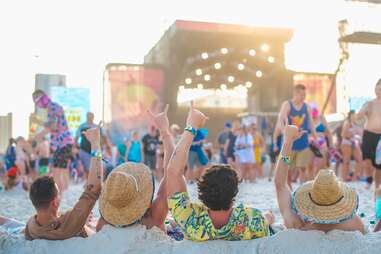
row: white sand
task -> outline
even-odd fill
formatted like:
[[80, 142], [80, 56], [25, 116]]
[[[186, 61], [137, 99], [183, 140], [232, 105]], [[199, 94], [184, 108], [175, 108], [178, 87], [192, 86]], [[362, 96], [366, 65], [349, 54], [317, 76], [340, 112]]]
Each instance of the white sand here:
[[[38, 240], [30, 242], [26, 241], [22, 237], [10, 236], [0, 231], [0, 253], [52, 253], [56, 254], [65, 253], [174, 253], [220, 253], [289, 253], [292, 249], [292, 253], [378, 253], [381, 245], [381, 233], [362, 236], [361, 234], [336, 231], [326, 234], [317, 231], [311, 232], [303, 232], [295, 230], [280, 232], [274, 236], [266, 239], [236, 242], [220, 241], [210, 241], [206, 243], [195, 243], [187, 241], [177, 242], [170, 239], [158, 230], [146, 230], [140, 226], [136, 226], [124, 229], [117, 229], [107, 226], [99, 233], [86, 239], [78, 238], [61, 241], [54, 241]], [[263, 179], [254, 184], [242, 184], [236, 201], [264, 210], [271, 209], [275, 214], [277, 223], [282, 223], [276, 201], [274, 185]], [[24, 222], [33, 214], [34, 210], [28, 198], [27, 193], [20, 191], [0, 192], [0, 215], [14, 218]], [[360, 195], [360, 204], [359, 213], [363, 212], [366, 216], [364, 222], [369, 226], [369, 221], [374, 214], [374, 205], [371, 191], [365, 191], [363, 182], [354, 184]], [[72, 206], [78, 198], [82, 189], [82, 185], [72, 185], [63, 197], [61, 206], [63, 211]], [[193, 198], [196, 199], [196, 185], [188, 185], [188, 190]], [[94, 210], [95, 217], [99, 216], [97, 206]]]

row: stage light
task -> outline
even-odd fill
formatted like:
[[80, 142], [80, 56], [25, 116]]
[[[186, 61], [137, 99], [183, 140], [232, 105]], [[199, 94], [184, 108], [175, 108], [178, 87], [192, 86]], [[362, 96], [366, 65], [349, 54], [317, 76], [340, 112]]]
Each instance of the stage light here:
[[119, 65], [121, 66], [118, 66], [118, 70], [121, 71], [127, 71], [128, 67], [127, 69], [127, 66], [123, 65]]
[[256, 76], [259, 78], [263, 76], [263, 75], [262, 71], [258, 70], [256, 73]]
[[182, 85], [180, 86], [179, 87], [180, 92], [181, 91], [185, 89], [186, 88]]
[[247, 88], [251, 88], [252, 86], [252, 82], [248, 81], [245, 83], [245, 85]]
[[195, 72], [197, 76], [203, 75], [202, 74], [202, 69], [197, 69]]
[[228, 49], [226, 48], [222, 48], [221, 51], [222, 54], [227, 54], [228, 53]]
[[218, 63], [215, 63], [214, 67], [216, 67], [214, 68], [218, 70], [221, 69], [222, 66], [221, 63], [217, 62]]
[[245, 65], [241, 63], [239, 64], [237, 65], [239, 66], [237, 66], [240, 71], [241, 69], [241, 71], [245, 69]]
[[229, 76], [228, 79], [229, 82], [232, 83], [233, 83], [235, 79], [234, 76]]
[[203, 89], [203, 84], [198, 84], [197, 87], [199, 89]]
[[208, 57], [208, 53], [205, 52], [201, 54], [201, 58], [205, 60], [206, 59], [208, 59], [209, 55]]
[[227, 85], [225, 84], [221, 84], [220, 86], [221, 90], [226, 90], [227, 89]]
[[117, 69], [117, 67], [115, 66], [111, 66], [110, 69], [112, 71], [116, 71]]
[[205, 82], [206, 81], [210, 81], [211, 77], [209, 74], [206, 74], [204, 77]]
[[265, 43], [261, 45], [261, 50], [264, 52], [268, 52], [270, 48], [271, 47], [267, 44]]
[[274, 57], [270, 56], [268, 58], [268, 62], [270, 63], [274, 63], [275, 60]]
[[249, 52], [250, 57], [251, 56], [255, 56], [256, 55], [256, 51], [254, 49], [250, 49]]
[[190, 78], [186, 78], [185, 81], [185, 83], [189, 85], [190, 84], [192, 83], [192, 79]]

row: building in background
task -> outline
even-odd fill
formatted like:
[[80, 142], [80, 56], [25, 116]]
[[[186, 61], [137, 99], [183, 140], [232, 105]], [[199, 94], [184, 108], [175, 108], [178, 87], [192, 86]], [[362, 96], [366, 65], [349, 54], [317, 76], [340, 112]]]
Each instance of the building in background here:
[[8, 113], [8, 114], [4, 116], [0, 116], [0, 153], [4, 153], [5, 152], [9, 142], [9, 140], [12, 136], [12, 113]]

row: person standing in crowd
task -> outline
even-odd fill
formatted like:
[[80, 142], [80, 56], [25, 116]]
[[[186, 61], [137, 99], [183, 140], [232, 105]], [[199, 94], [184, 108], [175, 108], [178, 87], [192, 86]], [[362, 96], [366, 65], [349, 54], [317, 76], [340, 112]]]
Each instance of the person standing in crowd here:
[[6, 150], [5, 157], [5, 166], [7, 170], [15, 166], [16, 156], [16, 141], [12, 138], [10, 138], [9, 141], [8, 146]]
[[44, 129], [36, 135], [35, 139], [37, 142], [42, 140], [50, 132], [50, 148], [52, 152], [53, 161], [52, 162], [52, 170], [53, 176], [61, 192], [63, 192], [68, 189], [70, 179], [68, 166], [72, 152], [72, 147], [74, 143], [74, 140], [71, 135], [63, 108], [58, 104], [54, 102], [41, 90], [36, 90], [32, 95], [35, 105], [40, 108], [47, 109], [48, 114], [47, 118], [47, 122], [43, 123]]
[[[341, 148], [343, 156], [342, 174], [341, 174], [343, 181], [358, 180], [356, 179], [360, 174], [362, 158], [360, 144], [360, 131], [359, 127], [355, 123], [355, 111], [350, 111], [347, 118], [344, 122], [342, 130], [342, 141]], [[355, 160], [355, 168], [354, 173], [350, 175], [350, 163], [352, 156]], [[351, 175], [354, 177], [352, 179]]]
[[237, 161], [237, 165], [239, 165], [240, 170], [242, 179], [247, 181], [254, 182], [256, 179], [256, 173], [254, 170], [255, 159], [254, 155], [253, 142], [253, 137], [249, 132], [247, 127], [241, 124], [240, 128], [239, 133], [236, 139], [235, 144], [235, 153]]
[[377, 147], [381, 147], [381, 79], [379, 79], [376, 85], [375, 90], [376, 98], [369, 102], [365, 103], [357, 115], [357, 119], [366, 119], [362, 141], [362, 150], [364, 162], [365, 169], [365, 173], [367, 177], [367, 187], [369, 188], [373, 181], [373, 177], [372, 176], [374, 171], [375, 177], [375, 189], [379, 188], [381, 183], [381, 157], [378, 163], [376, 157]]
[[307, 170], [313, 170], [307, 168], [310, 164], [312, 153], [309, 147], [309, 135], [310, 133], [315, 140], [316, 136], [315, 128], [313, 126], [310, 106], [305, 103], [306, 93], [306, 86], [299, 84], [294, 86], [292, 99], [288, 101], [283, 102], [279, 115], [277, 124], [278, 128], [286, 123], [297, 126], [300, 130], [301, 129], [307, 132], [293, 143], [292, 151], [293, 163], [291, 166], [292, 170], [292, 174], [288, 174], [290, 187], [292, 181], [296, 181], [295, 176], [299, 174], [300, 182], [303, 183], [308, 180], [308, 174]]
[[261, 133], [258, 131], [257, 126], [256, 124], [252, 124], [250, 130], [251, 130], [251, 134], [253, 137], [253, 141], [254, 155], [255, 161], [254, 168], [257, 173], [258, 178], [263, 176], [262, 157], [262, 150], [265, 144], [264, 143], [264, 139]]
[[143, 146], [143, 158], [144, 164], [148, 166], [152, 171], [156, 171], [156, 152], [158, 147], [159, 141], [157, 135], [155, 126], [151, 126], [148, 133], [147, 134], [143, 136], [142, 142]]
[[92, 112], [88, 112], [86, 116], [86, 122], [82, 123], [78, 128], [76, 132], [75, 141], [79, 148], [79, 157], [84, 170], [86, 179], [87, 179], [90, 167], [91, 155], [91, 145], [89, 141], [85, 138], [84, 132], [89, 129], [97, 127], [95, 123], [94, 125], [94, 115]]
[[38, 158], [38, 168], [37, 172], [39, 176], [41, 176], [47, 174], [49, 171], [49, 159], [50, 155], [49, 148], [49, 142], [48, 142], [46, 137], [44, 137], [42, 141], [37, 143], [36, 149], [36, 153]]
[[188, 167], [185, 175], [187, 180], [193, 183], [193, 181], [197, 181], [200, 177], [202, 174], [205, 167], [209, 162], [205, 152], [203, 149], [203, 146], [206, 139], [208, 133], [206, 129], [199, 129], [196, 133], [191, 146], [190, 147], [188, 159]]
[[143, 152], [142, 148], [142, 144], [140, 140], [140, 137], [138, 131], [134, 131], [132, 134], [132, 140], [127, 143], [126, 156], [126, 161], [138, 163], [142, 162]]
[[229, 133], [228, 138], [225, 144], [224, 151], [225, 156], [227, 160], [227, 163], [235, 170], [237, 174], [239, 179], [241, 180], [241, 172], [238, 166], [237, 164], [236, 166], [235, 151], [235, 144], [237, 136], [237, 127], [235, 124], [231, 126], [233, 127]]
[[230, 122], [226, 122], [228, 123], [225, 123], [224, 129], [223, 131], [219, 133], [217, 140], [219, 148], [220, 154], [219, 152], [220, 158], [220, 163], [225, 164], [227, 164], [228, 163], [225, 154], [224, 149], [225, 151], [225, 145], [228, 139], [229, 135], [229, 134], [231, 131], [232, 124]]
[[321, 169], [328, 168], [329, 162], [329, 150], [333, 145], [333, 141], [332, 134], [329, 127], [324, 115], [320, 115], [317, 105], [311, 106], [312, 110], [312, 115], [313, 123], [315, 127], [317, 138], [314, 143], [321, 153], [322, 157], [319, 157], [315, 155], [312, 161], [314, 169], [314, 176], [316, 175], [317, 171]]
[[275, 169], [275, 165], [281, 149], [282, 143], [282, 130], [279, 128], [275, 127], [274, 130], [274, 131], [271, 136], [271, 143], [269, 147], [269, 154], [271, 163], [269, 175], [269, 181], [273, 180], [272, 179], [273, 173]]

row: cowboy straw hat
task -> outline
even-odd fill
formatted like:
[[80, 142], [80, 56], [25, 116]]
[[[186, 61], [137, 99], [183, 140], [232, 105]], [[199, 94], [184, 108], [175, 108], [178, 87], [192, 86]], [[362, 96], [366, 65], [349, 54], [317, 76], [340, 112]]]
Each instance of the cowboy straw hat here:
[[133, 163], [129, 162], [120, 165], [111, 172], [106, 181], [101, 193], [99, 204], [100, 214], [109, 224], [120, 227], [130, 225], [141, 219], [151, 204], [154, 192], [154, 184], [151, 171], [147, 166], [141, 163]]
[[355, 189], [338, 180], [335, 174], [332, 170], [320, 170], [318, 174], [314, 180], [303, 184], [293, 193], [292, 202], [292, 209], [298, 214], [300, 218], [307, 222], [318, 224], [337, 224], [353, 218], [358, 209], [358, 202], [359, 204], [358, 196]]

